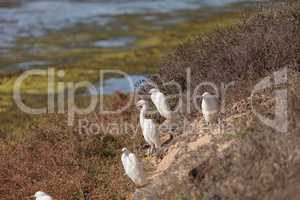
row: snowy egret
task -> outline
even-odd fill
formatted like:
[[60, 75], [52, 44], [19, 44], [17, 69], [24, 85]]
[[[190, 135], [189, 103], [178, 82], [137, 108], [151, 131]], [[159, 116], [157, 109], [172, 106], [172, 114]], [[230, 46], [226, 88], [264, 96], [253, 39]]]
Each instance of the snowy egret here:
[[145, 116], [146, 112], [147, 114], [148, 106], [148, 102], [144, 100], [139, 100], [136, 105], [140, 107], [142, 107], [140, 111], [140, 123], [142, 130], [143, 135], [145, 140], [150, 146], [150, 148], [148, 152], [148, 155], [154, 151], [160, 149], [161, 145], [159, 133], [158, 128], [153, 119], [147, 119]]
[[151, 88], [149, 92], [151, 95], [151, 99], [156, 108], [160, 114], [160, 115], [164, 117], [168, 120], [172, 118], [172, 112], [169, 107], [167, 103], [167, 99], [165, 95], [156, 88]]
[[143, 167], [141, 162], [140, 162], [135, 154], [130, 152], [127, 148], [123, 148], [122, 151], [123, 152], [121, 158], [122, 163], [125, 171], [125, 174], [138, 186], [143, 186], [146, 184], [146, 180]]
[[51, 196], [44, 192], [40, 191], [37, 192], [31, 197], [34, 198], [37, 200], [53, 200], [53, 198]]
[[219, 107], [219, 100], [217, 96], [215, 95], [211, 95], [210, 93], [206, 92], [202, 94], [202, 111], [204, 118], [207, 123], [216, 123], [218, 119]]

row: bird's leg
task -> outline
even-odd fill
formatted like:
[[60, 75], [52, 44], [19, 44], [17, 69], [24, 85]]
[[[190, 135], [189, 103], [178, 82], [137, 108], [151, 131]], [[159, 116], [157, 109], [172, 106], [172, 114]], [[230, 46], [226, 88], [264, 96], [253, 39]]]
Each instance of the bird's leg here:
[[155, 155], [158, 159], [159, 158], [163, 155], [163, 149], [165, 148], [161, 147], [157, 147], [156, 149], [155, 147]]
[[153, 149], [154, 153], [158, 152], [159, 149], [154, 145]]
[[207, 126], [209, 131], [208, 132], [209, 136], [212, 136], [212, 130], [210, 122], [207, 122]]
[[226, 124], [224, 123], [226, 123], [223, 117], [221, 116], [223, 115], [220, 115], [218, 121], [218, 127], [220, 131], [220, 133], [224, 131], [226, 126]]
[[152, 145], [150, 145], [150, 146], [147, 150], [147, 154], [145, 159], [147, 160], [150, 159], [151, 155], [152, 157]]
[[151, 153], [151, 145], [147, 150], [147, 157], [150, 157]]
[[150, 148], [151, 156], [154, 152], [154, 145], [152, 144]]
[[223, 122], [222, 124], [221, 120], [218, 120], [216, 126], [217, 130], [218, 128], [218, 133], [221, 133], [223, 126]]
[[212, 122], [207, 122], [209, 130], [209, 135], [212, 136], [214, 135], [213, 130], [214, 132], [214, 123]]

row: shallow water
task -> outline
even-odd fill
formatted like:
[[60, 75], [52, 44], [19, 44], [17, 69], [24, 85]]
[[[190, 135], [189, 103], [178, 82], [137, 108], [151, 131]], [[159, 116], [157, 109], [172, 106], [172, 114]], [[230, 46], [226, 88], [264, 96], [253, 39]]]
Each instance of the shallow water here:
[[[222, 6], [233, 2], [244, 1], [242, 0], [150, 0], [117, 0], [95, 1], [49, 0], [34, 0], [23, 1], [19, 0], [20, 3], [8, 4], [5, 8], [5, 1], [1, 1], [0, 14], [0, 48], [3, 52], [9, 48], [14, 46], [16, 37], [36, 36], [40, 36], [49, 32], [60, 30], [64, 28], [73, 26], [76, 24], [93, 24], [100, 27], [116, 19], [117, 16], [128, 14], [146, 14], [144, 15], [163, 13], [169, 13], [181, 10], [195, 10], [205, 6]], [[173, 23], [176, 19], [172, 20]]]
[[123, 93], [133, 92], [135, 89], [135, 84], [140, 81], [145, 80], [148, 78], [144, 75], [130, 75], [130, 76], [115, 78], [110, 78], [106, 80], [103, 81], [103, 86], [94, 86], [97, 88], [89, 88], [86, 94], [94, 96], [97, 95], [109, 95], [113, 94], [117, 92], [125, 92]]
[[126, 47], [133, 43], [136, 39], [135, 37], [120, 37], [116, 38], [113, 38], [105, 40], [101, 40], [94, 42], [94, 45], [92, 45], [96, 47], [107, 48], [115, 48]]

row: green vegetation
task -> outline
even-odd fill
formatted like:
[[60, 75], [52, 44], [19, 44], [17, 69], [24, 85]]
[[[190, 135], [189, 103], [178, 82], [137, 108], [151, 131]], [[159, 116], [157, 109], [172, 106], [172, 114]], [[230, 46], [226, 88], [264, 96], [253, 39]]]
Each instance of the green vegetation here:
[[[173, 49], [179, 44], [195, 37], [213, 30], [217, 27], [222, 27], [231, 25], [239, 19], [240, 14], [228, 14], [210, 18], [206, 20], [198, 20], [183, 22], [171, 27], [162, 29], [148, 31], [144, 26], [150, 26], [142, 24], [138, 21], [136, 16], [123, 16], [120, 20], [128, 24], [128, 31], [116, 30], [101, 33], [94, 30], [72, 33], [71, 29], [61, 33], [51, 34], [43, 37], [35, 38], [19, 38], [17, 42], [18, 46], [38, 46], [41, 51], [29, 53], [18, 56], [22, 61], [31, 60], [45, 60], [51, 62], [56, 60], [58, 64], [49, 65], [49, 67], [57, 67], [65, 70], [66, 74], [64, 81], [80, 81], [84, 80], [95, 81], [99, 78], [95, 70], [104, 69], [120, 69], [128, 73], [135, 74], [147, 73], [149, 74], [157, 72], [157, 64], [169, 51]], [[78, 47], [70, 49], [66, 47], [73, 44], [92, 43], [93, 41], [109, 39], [113, 37], [124, 37], [130, 35], [134, 35], [138, 39], [130, 48], [104, 48]], [[0, 92], [10, 92], [16, 76], [12, 76], [9, 78], [5, 77], [1, 79]], [[36, 87], [41, 88], [46, 87], [37, 84], [43, 81], [38, 79], [28, 80], [27, 87], [33, 89]], [[73, 62], [68, 62], [69, 59]]]
[[[224, 27], [229, 26], [237, 22], [241, 15], [238, 13], [222, 14], [205, 19], [201, 18], [179, 23], [175, 25], [148, 30], [151, 26], [151, 22], [145, 21], [141, 22], [140, 16], [121, 16], [119, 20], [129, 26], [125, 31], [120, 27], [116, 26], [113, 30], [105, 31], [96, 30], [91, 27], [83, 27], [81, 32], [77, 27], [57, 33], [53, 33], [46, 36], [35, 38], [18, 38], [17, 42], [17, 46], [11, 53], [15, 55], [15, 60], [10, 60], [0, 61], [0, 66], [6, 66], [8, 62], [24, 62], [32, 60], [44, 60], [50, 62], [49, 67], [54, 67], [58, 70], [62, 69], [66, 72], [64, 77], [56, 80], [67, 82], [75, 82], [84, 81], [99, 82], [99, 69], [119, 69], [130, 74], [150, 74], [157, 73], [158, 69], [157, 66], [165, 56], [179, 44], [190, 40], [200, 35], [205, 34], [219, 27]], [[23, 121], [22, 117], [16, 118], [11, 123], [7, 123], [7, 117], [16, 115], [23, 116], [13, 104], [12, 97], [13, 85], [20, 73], [16, 72], [8, 76], [4, 75], [0, 76], [0, 93], [2, 94], [0, 99], [1, 125], [6, 130], [13, 131], [16, 126], [20, 126]], [[21, 88], [24, 97], [29, 104], [38, 107], [45, 104], [45, 100], [41, 104], [41, 99], [46, 99], [47, 91], [47, 76], [29, 76]], [[102, 40], [109, 39], [113, 37], [124, 37], [134, 35], [137, 39], [131, 46], [124, 48], [93, 48], [89, 46], [85, 47], [81, 44], [92, 43], [98, 40]], [[39, 50], [33, 53], [19, 51], [18, 47], [26, 46], [37, 47]], [[68, 47], [75, 44], [79, 47], [68, 49]]]

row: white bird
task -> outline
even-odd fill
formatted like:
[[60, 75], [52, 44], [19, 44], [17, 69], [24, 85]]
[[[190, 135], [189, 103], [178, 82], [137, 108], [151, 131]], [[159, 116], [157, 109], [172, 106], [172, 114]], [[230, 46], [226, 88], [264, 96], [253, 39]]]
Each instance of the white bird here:
[[125, 171], [125, 174], [138, 186], [143, 186], [146, 184], [146, 180], [143, 167], [141, 162], [138, 159], [135, 154], [130, 152], [127, 148], [123, 148], [122, 151], [123, 152], [121, 158], [122, 163]]
[[158, 128], [153, 119], [147, 119], [145, 116], [146, 112], [147, 114], [148, 106], [148, 102], [144, 100], [139, 100], [136, 105], [142, 107], [140, 111], [140, 115], [139, 118], [142, 131], [145, 141], [150, 145], [150, 149], [149, 150], [148, 155], [154, 151], [159, 149], [161, 148], [161, 144], [160, 139]]
[[53, 198], [51, 196], [44, 192], [40, 191], [37, 192], [31, 197], [34, 198], [37, 200], [53, 200]]
[[206, 92], [202, 94], [202, 111], [204, 118], [207, 123], [216, 123], [218, 119], [219, 107], [219, 100], [217, 96], [215, 95], [211, 95], [210, 93]]
[[149, 92], [151, 95], [151, 99], [156, 108], [160, 114], [160, 115], [164, 117], [168, 120], [170, 120], [172, 117], [172, 112], [169, 107], [167, 103], [167, 99], [165, 95], [156, 88], [151, 88]]

